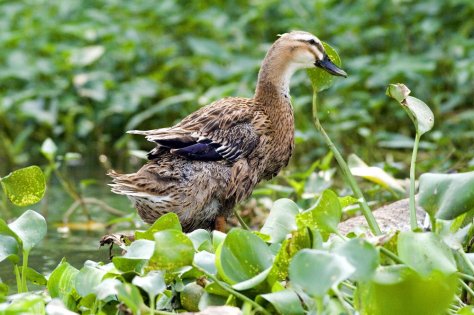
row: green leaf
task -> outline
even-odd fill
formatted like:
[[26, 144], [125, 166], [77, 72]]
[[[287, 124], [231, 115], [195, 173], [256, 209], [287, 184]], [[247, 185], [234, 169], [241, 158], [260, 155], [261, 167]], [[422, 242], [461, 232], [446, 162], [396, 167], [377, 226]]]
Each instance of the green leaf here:
[[424, 208], [433, 219], [434, 217], [445, 220], [451, 220], [462, 214], [474, 209], [474, 171], [472, 172], [453, 174], [437, 174], [427, 173], [420, 176], [419, 185], [419, 195], [417, 199], [420, 206]]
[[75, 288], [77, 292], [80, 296], [84, 297], [90, 294], [95, 294], [95, 288], [100, 284], [102, 279], [106, 272], [100, 269], [91, 266], [85, 265], [79, 272], [76, 276], [75, 281]]
[[308, 228], [304, 227], [290, 233], [291, 237], [283, 242], [274, 260], [271, 271], [268, 278], [271, 285], [277, 281], [283, 281], [287, 278], [288, 274], [288, 268], [292, 257], [303, 248], [311, 248], [311, 236]]
[[266, 279], [269, 274], [271, 270], [271, 267], [270, 267], [253, 277], [247, 280], [234, 284], [232, 287], [237, 290], [241, 291], [246, 290], [257, 287], [260, 284]]
[[79, 270], [74, 267], [67, 262], [65, 258], [63, 258], [57, 267], [53, 271], [49, 277], [47, 285], [48, 291], [52, 298], [57, 298], [61, 299], [68, 308], [75, 306], [75, 302], [72, 296], [75, 292], [75, 280]]
[[27, 210], [18, 218], [13, 222], [9, 224], [9, 228], [18, 236], [22, 243], [23, 249], [28, 252], [34, 247], [43, 239], [46, 234], [47, 230], [47, 225], [45, 220], [43, 216], [36, 212], [32, 210]]
[[56, 159], [55, 158], [57, 151], [57, 147], [56, 145], [51, 138], [47, 138], [42, 144], [41, 149], [41, 153], [51, 162], [52, 162]]
[[37, 285], [40, 285], [45, 286], [47, 283], [46, 277], [32, 268], [28, 267], [27, 266], [26, 272], [26, 276], [29, 281]]
[[154, 234], [155, 242], [155, 246], [153, 254], [150, 260], [150, 265], [158, 269], [175, 269], [180, 267], [192, 265], [194, 254], [194, 249], [192, 241], [183, 233], [178, 230], [164, 230]]
[[340, 221], [342, 213], [342, 209], [339, 202], [338, 196], [331, 190], [325, 190], [318, 199], [316, 203], [309, 209], [301, 213], [296, 216], [296, 223], [299, 228], [304, 227], [315, 228], [319, 229], [326, 237], [331, 233], [337, 232], [337, 226]]
[[414, 97], [409, 96], [410, 90], [403, 84], [390, 84], [387, 90], [386, 94], [391, 97], [398, 101], [409, 116], [413, 122], [416, 128], [417, 132], [420, 136], [432, 129], [434, 122], [434, 115], [430, 108], [422, 101]]
[[135, 231], [135, 239], [137, 240], [141, 239], [154, 240], [154, 234], [157, 232], [170, 229], [182, 231], [182, 228], [178, 217], [174, 212], [170, 212], [164, 215], [163, 215], [157, 220], [153, 224], [149, 229], [144, 232], [142, 231]]
[[423, 314], [438, 315], [445, 314], [451, 302], [454, 298], [458, 283], [458, 277], [454, 274], [448, 276], [435, 270], [429, 277], [423, 277], [408, 267], [403, 265], [390, 266], [380, 267], [377, 271], [372, 281], [365, 283], [360, 283], [358, 293], [359, 308], [362, 315], [416, 315]]
[[119, 300], [125, 304], [131, 310], [132, 314], [140, 314], [140, 307], [144, 304], [143, 299], [138, 288], [129, 283], [122, 283], [119, 285], [117, 285], [118, 296]]
[[[313, 89], [320, 92], [332, 86], [335, 77], [324, 70], [319, 68], [310, 68], [312, 69], [307, 69], [307, 73], [312, 83]], [[324, 48], [327, 54], [332, 62], [339, 67], [341, 67], [341, 60], [335, 49], [328, 44], [324, 42], [322, 42]]]
[[19, 251], [18, 244], [16, 240], [16, 239], [11, 236], [7, 235], [1, 235], [0, 233], [0, 262], [6, 259], [8, 259], [15, 264], [18, 263], [19, 259], [18, 255]]
[[20, 169], [13, 172], [1, 179], [2, 186], [7, 196], [14, 205], [21, 206], [26, 206], [34, 204], [38, 202], [43, 198], [46, 188], [46, 184], [44, 175], [41, 169], [37, 166], [32, 166]]
[[366, 281], [370, 279], [374, 273], [379, 264], [379, 253], [375, 246], [368, 242], [359, 238], [355, 238], [343, 243], [341, 246], [337, 247], [334, 252], [346, 258], [355, 268], [355, 272], [351, 275], [351, 279], [358, 281]]
[[117, 287], [117, 286], [121, 285], [121, 282], [116, 278], [108, 278], [104, 280], [95, 288], [95, 293], [97, 297], [98, 300], [103, 300], [101, 301], [107, 300], [111, 297], [116, 298], [114, 297], [118, 294]]
[[203, 269], [209, 273], [214, 275], [217, 274], [217, 269], [215, 263], [215, 255], [206, 251], [199, 251], [201, 252], [197, 252], [194, 256], [194, 264]]
[[42, 297], [38, 295], [34, 294], [23, 294], [20, 295], [10, 303], [3, 314], [11, 314], [34, 315], [41, 315], [45, 314], [45, 303]]
[[262, 299], [264, 299], [272, 304], [274, 308], [278, 311], [279, 314], [292, 314], [296, 315], [301, 314], [301, 315], [306, 314], [301, 304], [300, 298], [298, 296], [294, 291], [287, 289], [272, 293], [264, 294], [257, 297], [257, 303]]
[[234, 284], [248, 280], [267, 270], [272, 264], [273, 256], [267, 244], [251, 232], [237, 228], [233, 228], [228, 234], [226, 238], [216, 252], [216, 265], [219, 274], [227, 283]]
[[151, 298], [155, 297], [166, 290], [166, 285], [164, 275], [161, 271], [152, 271], [142, 277], [137, 276], [133, 279], [132, 283], [137, 286], [141, 288], [148, 293]]
[[187, 235], [193, 243], [193, 245], [196, 251], [198, 251], [205, 250], [210, 252], [214, 252], [214, 250], [212, 244], [212, 242], [210, 232], [202, 229], [197, 229], [187, 234]]
[[295, 217], [299, 212], [299, 208], [292, 200], [288, 199], [280, 199], [275, 201], [265, 222], [260, 232], [269, 235], [271, 243], [279, 243], [283, 241], [286, 237], [292, 231], [297, 229]]
[[113, 265], [119, 270], [126, 272], [131, 271], [140, 272], [146, 264], [148, 260], [152, 257], [155, 245], [155, 242], [143, 239], [141, 239], [133, 242], [127, 249], [127, 251], [124, 256], [114, 256], [112, 259]]
[[435, 234], [430, 232], [418, 233], [419, 232], [404, 231], [399, 234], [398, 239], [398, 252], [400, 259], [423, 276], [427, 276], [436, 270], [448, 275], [455, 273], [457, 269], [455, 260], [451, 251], [445, 243]]
[[291, 282], [294, 287], [301, 289], [314, 298], [322, 298], [331, 288], [335, 287], [342, 281], [347, 279], [355, 272], [355, 268], [348, 261], [345, 257], [335, 254], [319, 250], [307, 249], [303, 249], [294, 256], [290, 264], [289, 271], [289, 277]]

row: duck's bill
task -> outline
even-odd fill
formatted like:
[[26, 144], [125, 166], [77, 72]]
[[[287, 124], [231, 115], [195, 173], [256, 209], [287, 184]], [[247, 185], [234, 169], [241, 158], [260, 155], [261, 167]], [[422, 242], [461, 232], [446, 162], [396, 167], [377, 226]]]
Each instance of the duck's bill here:
[[333, 75], [338, 76], [347, 77], [347, 73], [343, 70], [341, 69], [332, 62], [327, 55], [326, 55], [323, 60], [317, 61], [315, 62], [315, 66], [323, 69], [329, 73]]

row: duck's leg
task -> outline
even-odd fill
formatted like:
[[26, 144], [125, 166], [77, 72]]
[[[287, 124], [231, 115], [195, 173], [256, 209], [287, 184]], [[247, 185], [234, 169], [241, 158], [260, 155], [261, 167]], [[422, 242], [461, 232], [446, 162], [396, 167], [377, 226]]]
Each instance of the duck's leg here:
[[226, 226], [226, 217], [222, 216], [217, 216], [215, 220], [215, 222], [214, 229], [221, 232], [225, 232]]

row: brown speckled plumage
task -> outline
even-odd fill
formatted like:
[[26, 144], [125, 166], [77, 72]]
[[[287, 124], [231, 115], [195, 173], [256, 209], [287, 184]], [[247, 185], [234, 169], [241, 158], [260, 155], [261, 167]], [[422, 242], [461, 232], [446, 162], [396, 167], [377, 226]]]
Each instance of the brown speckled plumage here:
[[294, 148], [294, 121], [292, 108], [289, 99], [289, 79], [296, 69], [310, 67], [325, 56], [316, 37], [306, 32], [291, 32], [280, 37], [269, 50], [262, 64], [254, 98], [229, 97], [219, 100], [194, 112], [172, 127], [146, 131], [131, 131], [130, 133], [145, 135], [148, 140], [158, 145], [148, 154], [150, 161], [134, 174], [119, 174], [113, 171], [109, 173], [113, 179], [112, 192], [129, 196], [144, 221], [152, 223], [164, 213], [175, 212], [179, 217], [184, 231], [191, 231], [198, 228], [213, 229], [217, 217], [228, 217], [236, 203], [246, 199], [260, 180], [273, 178], [288, 163]]

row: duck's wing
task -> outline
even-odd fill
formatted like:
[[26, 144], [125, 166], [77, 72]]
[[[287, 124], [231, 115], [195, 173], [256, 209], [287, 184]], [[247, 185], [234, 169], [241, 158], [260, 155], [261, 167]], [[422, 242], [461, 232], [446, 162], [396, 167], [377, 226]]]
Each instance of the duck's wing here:
[[191, 159], [208, 161], [225, 160], [234, 163], [239, 159], [244, 157], [254, 150], [258, 143], [260, 135], [269, 123], [265, 114], [255, 110], [251, 99], [237, 98], [226, 98], [204, 107], [190, 115], [173, 127], [146, 131], [131, 131], [131, 133], [146, 135], [147, 140], [157, 143], [157, 147], [150, 152], [149, 158], [153, 158], [159, 155], [162, 150], [168, 150], [172, 153]]

